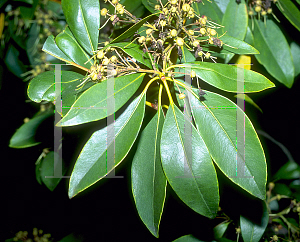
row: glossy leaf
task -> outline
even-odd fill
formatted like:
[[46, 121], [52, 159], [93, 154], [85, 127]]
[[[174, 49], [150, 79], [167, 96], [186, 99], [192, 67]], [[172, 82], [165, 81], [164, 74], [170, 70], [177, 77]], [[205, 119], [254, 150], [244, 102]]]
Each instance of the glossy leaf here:
[[241, 1], [241, 3], [236, 3], [236, 0], [230, 0], [228, 4], [222, 20], [222, 24], [225, 28], [222, 28], [223, 32], [230, 36], [234, 37], [241, 40], [244, 40], [247, 31], [248, 21], [248, 15], [247, 8], [246, 4], [244, 0]]
[[203, 5], [203, 2], [196, 3], [196, 2], [192, 5], [196, 13], [201, 16], [204, 15], [206, 15], [209, 19], [209, 20], [214, 22], [218, 24], [221, 24], [221, 22], [223, 14], [215, 2], [210, 2], [206, 1]]
[[229, 224], [231, 223], [229, 222], [226, 222], [222, 223], [213, 228], [214, 238], [218, 239], [219, 238], [223, 237], [223, 236], [227, 229]]
[[268, 224], [269, 219], [269, 215], [265, 202], [262, 202], [263, 206], [263, 213], [260, 217], [256, 217], [256, 219], [259, 218], [259, 223], [252, 221], [252, 220], [241, 215], [240, 218], [241, 233], [244, 241], [251, 242], [259, 242]]
[[192, 235], [185, 235], [173, 241], [174, 242], [204, 242], [200, 240], [199, 240]]
[[10, 141], [9, 146], [9, 147], [14, 148], [25, 148], [34, 146], [39, 144], [40, 142], [36, 141], [35, 137], [37, 129], [41, 123], [49, 117], [53, 115], [53, 110], [49, 110], [44, 112], [39, 113], [36, 115], [26, 123], [25, 123], [15, 132]]
[[147, 53], [145, 53], [141, 50], [139, 45], [133, 43], [127, 42], [123, 42], [119, 43], [115, 43], [111, 44], [105, 47], [113, 46], [111, 47], [117, 47], [121, 49], [127, 54], [132, 57], [139, 62], [145, 65], [151, 69], [152, 69], [152, 65], [150, 60], [148, 57]]
[[259, 51], [252, 46], [243, 41], [240, 40], [231, 36], [225, 35], [224, 36], [220, 38], [224, 43], [222, 47], [221, 53], [226, 53], [245, 54], [259, 54]]
[[97, 49], [98, 43], [99, 32], [100, 24], [100, 4], [98, 0], [91, 0], [87, 1], [81, 0], [62, 0], [62, 8], [67, 22], [72, 32], [76, 39], [85, 50], [90, 54]]
[[83, 66], [89, 69], [92, 65], [92, 60], [88, 60], [91, 58], [79, 44], [70, 30], [67, 26], [66, 29], [58, 35], [55, 39], [55, 41], [57, 45], [60, 49], [62, 51], [75, 63], [81, 66]]
[[[107, 142], [108, 136], [106, 127], [95, 132], [93, 134], [85, 145], [77, 160], [70, 179], [69, 190], [69, 197], [71, 198], [106, 176], [109, 173], [117, 166], [118, 166], [130, 150], [139, 132], [144, 115], [145, 107], [145, 94], [143, 93], [137, 97], [115, 121], [113, 124], [114, 126], [114, 139], [111, 139], [110, 143]], [[107, 148], [112, 149], [115, 144], [115, 158], [113, 167], [109, 169], [107, 162]]]
[[274, 177], [276, 180], [283, 179], [296, 179], [300, 177], [300, 167], [296, 162], [292, 161], [288, 161], [287, 163], [282, 166], [281, 167], [276, 173], [274, 176]]
[[291, 52], [293, 57], [293, 61], [295, 69], [295, 77], [299, 75], [300, 73], [300, 45], [295, 42], [293, 42], [290, 44]]
[[252, 45], [254, 45], [254, 38], [251, 30], [249, 26], [248, 25], [246, 35], [244, 41], [249, 44]]
[[252, 105], [256, 108], [262, 113], [263, 113], [262, 109], [252, 100], [254, 99], [252, 99], [246, 94], [238, 94], [233, 97], [235, 97], [239, 99], [241, 99], [247, 102]]
[[164, 121], [164, 115], [161, 108], [155, 115], [143, 131], [140, 138], [136, 153], [132, 162], [132, 168], [131, 172], [132, 182], [132, 190], [137, 210], [143, 222], [154, 236], [158, 238], [159, 227], [166, 195], [166, 188], [167, 182], [162, 168], [160, 156], [160, 141], [162, 129]]
[[[156, 11], [158, 10], [155, 10], [154, 6], [158, 4], [159, 3], [155, 0], [142, 0], [143, 5], [152, 13], [158, 12]], [[169, 0], [161, 0], [162, 4], [165, 5], [168, 1]]]
[[128, 39], [126, 38], [131, 38], [140, 27], [142, 27], [142, 25], [152, 17], [157, 15], [157, 12], [156, 14], [152, 14], [144, 18], [132, 26], [122, 34], [117, 37], [112, 41], [111, 40], [110, 44], [120, 42], [123, 40]]
[[269, 73], [279, 81], [285, 85], [290, 88], [293, 84], [294, 78], [294, 68], [290, 49], [288, 44], [284, 35], [278, 26], [272, 20], [266, 19], [266, 26], [263, 21], [258, 21], [254, 18], [255, 27], [253, 32], [254, 40], [254, 46], [261, 54], [255, 56], [259, 63], [263, 65]]
[[296, 5], [290, 0], [280, 0], [280, 4], [276, 4], [279, 9], [282, 13], [289, 21], [292, 25], [300, 31], [300, 12]]
[[128, 11], [136, 17], [140, 17], [144, 14], [146, 10], [144, 5], [143, 5], [142, 1], [138, 0], [140, 1], [124, 0], [120, 0], [119, 3], [125, 6], [126, 6], [126, 10]]
[[[48, 71], [42, 73], [36, 77], [32, 79], [29, 84], [27, 92], [30, 99], [35, 102], [40, 102], [43, 100], [51, 102], [55, 101], [55, 78], [54, 71]], [[71, 99], [75, 97], [75, 90], [76, 86], [80, 83], [80, 79], [84, 76], [78, 73], [70, 71], [61, 71], [61, 81], [62, 85], [61, 88], [63, 100], [63, 105], [68, 105], [73, 104], [69, 101], [65, 101], [65, 99]]]
[[65, 53], [61, 51], [57, 45], [54, 39], [54, 36], [52, 35], [50, 36], [49, 36], [43, 46], [42, 50], [46, 52], [46, 53], [55, 57], [57, 57], [56, 58], [68, 63], [72, 63], [73, 62], [71, 58], [64, 54]]
[[228, 5], [230, 1], [231, 0], [224, 0], [220, 1], [218, 0], [214, 0], [214, 1], [219, 8], [223, 14], [224, 14]]
[[[197, 76], [201, 78], [204, 81], [208, 83], [213, 86], [225, 91], [232, 92], [238, 92], [237, 87], [239, 80], [237, 80], [237, 67], [235, 66], [223, 64], [204, 62], [194, 62], [178, 65], [175, 67], [187, 68], [195, 71]], [[256, 72], [249, 70], [244, 70], [244, 80], [243, 84], [245, 93], [256, 92], [264, 90], [276, 86], [272, 82], [262, 75]]]
[[[266, 167], [266, 162], [264, 152], [258, 137], [251, 122], [244, 112], [234, 103], [228, 99], [216, 93], [206, 91], [205, 101], [200, 101], [191, 95], [191, 103], [193, 115], [195, 119], [196, 126], [200, 133], [215, 163], [220, 169], [230, 180], [238, 185], [251, 194], [261, 199], [265, 199], [266, 190], [265, 190], [267, 174]], [[240, 133], [242, 137], [238, 138], [237, 127], [241, 127]], [[197, 93], [197, 89], [192, 90]], [[238, 117], [240, 121], [237, 121]]]
[[[46, 156], [41, 162], [39, 167], [39, 171], [40, 175], [42, 181], [50, 191], [53, 191], [57, 186], [61, 180], [63, 178], [51, 178], [51, 176], [54, 176], [54, 161], [60, 158], [58, 153], [56, 152], [50, 151]], [[62, 167], [57, 169], [62, 169], [62, 174], [60, 175], [64, 176], [66, 172], [66, 168], [64, 163], [62, 160]]]
[[[196, 212], [206, 217], [213, 218], [217, 211], [219, 202], [218, 183], [214, 166], [207, 148], [200, 135], [193, 125], [178, 108], [175, 104], [170, 104], [163, 127], [161, 142], [161, 157], [164, 171], [169, 183], [180, 199]], [[190, 134], [187, 138], [184, 132], [189, 132]], [[186, 131], [185, 126], [192, 130]]]
[[[94, 121], [99, 120], [108, 116], [112, 114], [121, 108], [130, 98], [136, 91], [142, 82], [144, 77], [145, 73], [137, 73], [135, 74], [127, 75], [119, 77], [115, 79], [109, 79], [102, 82], [94, 85], [83, 93], [76, 101], [72, 106], [69, 112], [64, 117], [57, 125], [62, 126], [71, 126]], [[107, 111], [107, 99], [110, 97], [107, 97], [107, 81], [114, 81], [114, 110]]]

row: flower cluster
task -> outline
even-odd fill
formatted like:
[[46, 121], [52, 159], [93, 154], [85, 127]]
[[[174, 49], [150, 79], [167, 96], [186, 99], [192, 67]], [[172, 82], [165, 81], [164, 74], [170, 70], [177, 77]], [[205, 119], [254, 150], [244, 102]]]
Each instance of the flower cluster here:
[[21, 231], [17, 232], [14, 238], [13, 237], [13, 241], [17, 241], [32, 242], [47, 242], [52, 241], [51, 236], [51, 234], [43, 234], [43, 230], [38, 230], [37, 228], [33, 228], [32, 235], [30, 235], [29, 236], [28, 231]]
[[272, 14], [273, 12], [271, 6], [271, 2], [275, 3], [279, 0], [251, 0], [253, 1], [249, 1], [249, 10], [248, 12], [249, 16], [253, 16], [257, 15], [258, 17], [262, 16], [266, 16], [268, 14]]

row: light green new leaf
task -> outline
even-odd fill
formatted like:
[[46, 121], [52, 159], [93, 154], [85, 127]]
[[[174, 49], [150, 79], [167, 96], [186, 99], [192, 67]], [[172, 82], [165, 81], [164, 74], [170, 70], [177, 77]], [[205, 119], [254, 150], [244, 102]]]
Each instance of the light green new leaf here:
[[148, 57], [148, 53], [145, 53], [141, 50], [139, 45], [133, 43], [127, 42], [123, 42], [119, 43], [115, 43], [105, 46], [105, 49], [109, 47], [117, 47], [121, 49], [127, 54], [135, 59], [139, 62], [145, 65], [150, 68], [152, 68], [152, 65], [150, 60]]
[[223, 14], [215, 2], [210, 2], [206, 1], [204, 5], [202, 2], [198, 3], [193, 3], [193, 5], [192, 5], [196, 13], [201, 16], [204, 15], [206, 15], [209, 19], [209, 20], [214, 22], [218, 24], [221, 24], [221, 22]]
[[140, 27], [142, 27], [142, 25], [152, 17], [158, 15], [158, 13], [154, 13], [156, 14], [152, 14], [144, 18], [135, 24], [127, 30], [122, 34], [117, 37], [112, 41], [111, 40], [110, 44], [120, 42], [123, 40], [128, 39], [126, 38], [131, 38]]
[[293, 61], [295, 69], [295, 77], [299, 75], [300, 73], [300, 45], [295, 42], [293, 42], [290, 44], [291, 52], [293, 57]]
[[173, 241], [174, 242], [204, 242], [200, 240], [199, 240], [192, 235], [185, 235]]
[[256, 72], [249, 70], [244, 69], [244, 81], [242, 84], [237, 78], [238, 68], [235, 66], [224, 64], [204, 62], [194, 62], [177, 65], [175, 67], [186, 68], [196, 71], [196, 75], [206, 82], [213, 86], [225, 91], [232, 92], [241, 92], [241, 90], [237, 90], [238, 88], [238, 84], [244, 86], [244, 93], [256, 92], [264, 90], [276, 86], [272, 82], [262, 75]]
[[167, 112], [166, 118], [164, 123], [161, 141], [161, 157], [164, 171], [169, 183], [182, 201], [188, 205], [192, 209], [198, 213], [209, 218], [213, 218], [217, 212], [219, 201], [218, 180], [217, 182], [216, 172], [207, 148], [201, 136], [187, 117], [180, 111], [178, 107], [171, 103]]
[[92, 64], [92, 60], [88, 60], [90, 59], [90, 57], [86, 52], [79, 44], [70, 30], [67, 26], [66, 29], [58, 35], [55, 39], [57, 46], [69, 57], [73, 60], [73, 62], [81, 66], [85, 67], [89, 69], [93, 63]]
[[241, 40], [244, 40], [247, 31], [248, 21], [248, 15], [247, 8], [246, 4], [244, 0], [241, 1], [241, 3], [236, 3], [236, 0], [230, 0], [229, 4], [228, 4], [222, 20], [222, 24], [225, 28], [222, 28], [223, 32], [231, 36]]
[[99, 0], [91, 0], [87, 1], [81, 0], [62, 0], [62, 8], [67, 22], [73, 34], [82, 47], [86, 50], [88, 54], [90, 54], [97, 49], [98, 43], [99, 32], [100, 24], [100, 5]]
[[290, 0], [280, 0], [280, 4], [276, 4], [279, 9], [282, 13], [289, 21], [295, 27], [300, 31], [300, 12], [296, 5]]
[[244, 241], [251, 242], [259, 242], [268, 224], [269, 218], [269, 214], [266, 205], [264, 201], [262, 201], [263, 207], [263, 214], [259, 217], [260, 216], [256, 217], [261, 219], [259, 219], [259, 223], [253, 221], [241, 215], [240, 218], [241, 233]]
[[255, 26], [253, 31], [254, 41], [254, 46], [261, 54], [255, 56], [259, 63], [263, 65], [269, 73], [279, 81], [289, 88], [293, 85], [294, 77], [294, 67], [291, 53], [290, 48], [284, 35], [280, 29], [273, 20], [267, 19], [265, 24], [261, 21], [254, 20]]
[[[56, 160], [60, 159], [59, 154], [56, 152], [50, 151], [37, 167], [37, 176], [39, 175], [41, 180], [46, 186], [50, 191], [53, 191], [62, 179], [61, 177], [57, 178], [51, 178], [51, 176], [54, 176], [54, 171], [55, 167], [54, 164], [55, 160]], [[63, 160], [62, 159], [62, 164], [61, 162], [62, 167], [57, 167], [57, 169], [61, 169], [61, 174], [58, 175], [64, 176], [67, 170]]]
[[[69, 190], [68, 194], [70, 198], [74, 197], [75, 195], [89, 187], [104, 177], [119, 165], [122, 160], [123, 160], [130, 150], [139, 132], [144, 115], [145, 107], [145, 93], [143, 93], [137, 97], [115, 121], [113, 124], [114, 134], [113, 138], [108, 136], [106, 127], [93, 133], [93, 134], [85, 145], [77, 160], [70, 179]], [[107, 160], [107, 154], [108, 148], [111, 152], [115, 151], [115, 161]], [[108, 163], [114, 162], [111, 168]], [[113, 146], [113, 145], [115, 145], [115, 150]]]
[[[267, 174], [266, 162], [264, 152], [258, 137], [251, 122], [244, 112], [234, 103], [228, 99], [218, 94], [207, 91], [203, 102], [191, 95], [191, 102], [192, 110], [196, 125], [214, 161], [223, 173], [232, 181], [251, 194], [261, 199], [265, 199], [266, 190], [265, 190]], [[192, 90], [197, 93], [197, 89]]]
[[10, 140], [9, 147], [14, 148], [25, 148], [34, 146], [39, 144], [40, 143], [35, 140], [36, 131], [40, 124], [49, 117], [53, 115], [53, 111], [52, 109], [44, 112], [40, 112], [38, 113], [31, 119], [26, 123], [23, 124], [14, 134]]
[[49, 36], [43, 46], [42, 50], [46, 52], [46, 53], [55, 57], [58, 59], [59, 59], [68, 63], [72, 63], [73, 62], [71, 58], [64, 54], [65, 53], [61, 51], [57, 45], [54, 39], [54, 36], [52, 35], [50, 36]]
[[[72, 106], [70, 110], [64, 117], [57, 125], [62, 126], [71, 126], [94, 121], [99, 120], [108, 116], [112, 114], [121, 108], [130, 98], [136, 91], [139, 87], [143, 80], [145, 73], [137, 73], [119, 77], [114, 79], [109, 79], [102, 82], [94, 85], [83, 93], [76, 101]], [[108, 99], [113, 99], [114, 103], [114, 109], [107, 110], [107, 103]], [[113, 93], [107, 96], [108, 91], [108, 85], [112, 85]]]
[[164, 115], [161, 108], [155, 115], [143, 131], [140, 138], [136, 153], [132, 162], [132, 168], [131, 172], [132, 176], [132, 190], [137, 210], [142, 220], [152, 234], [156, 237], [158, 237], [158, 232], [166, 194], [166, 188], [167, 182], [162, 168], [160, 156], [160, 141], [162, 129], [164, 121]]

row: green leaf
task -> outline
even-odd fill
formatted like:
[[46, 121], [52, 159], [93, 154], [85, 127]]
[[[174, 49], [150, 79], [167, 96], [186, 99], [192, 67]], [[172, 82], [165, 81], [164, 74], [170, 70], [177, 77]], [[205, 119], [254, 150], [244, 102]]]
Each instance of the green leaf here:
[[290, 44], [291, 54], [292, 52], [293, 61], [295, 69], [295, 77], [299, 75], [300, 73], [300, 45], [295, 42], [293, 42]]
[[93, 51], [97, 50], [99, 33], [100, 23], [100, 5], [99, 0], [91, 0], [87, 1], [81, 0], [62, 0], [62, 8], [67, 22], [73, 34], [81, 46], [86, 50], [88, 54], [92, 54], [92, 50]]
[[64, 54], [61, 50], [57, 45], [54, 39], [54, 36], [52, 35], [50, 36], [49, 36], [43, 46], [42, 50], [46, 52], [46, 53], [55, 57], [56, 58], [68, 63], [72, 63], [74, 61], [71, 58]]
[[235, 97], [239, 99], [245, 100], [247, 102], [252, 105], [256, 108], [262, 113], [263, 113], [262, 109], [246, 94], [238, 94], [233, 97]]
[[75, 63], [81, 66], [83, 66], [89, 69], [92, 65], [92, 60], [89, 60], [91, 58], [79, 44], [70, 30], [67, 26], [66, 29], [58, 35], [55, 39], [57, 46]]
[[300, 12], [299, 10], [294, 3], [290, 0], [280, 0], [280, 4], [276, 4], [279, 9], [282, 13], [289, 21], [292, 25], [300, 31]]
[[[236, 38], [232, 37], [233, 36], [224, 35], [224, 36], [220, 38], [224, 43], [222, 47], [221, 53], [226, 53], [245, 54], [259, 54], [259, 51], [252, 46], [245, 42]], [[235, 48], [232, 48], [233, 47]]]
[[142, 2], [142, 1], [123, 0], [121, 0], [119, 3], [125, 6], [126, 6], [126, 10], [130, 12], [132, 14], [137, 17], [141, 17], [145, 12], [146, 11], [145, 7]]
[[19, 54], [20, 56], [20, 52], [13, 46], [15, 45], [9, 45], [6, 55], [4, 60], [7, 67], [13, 74], [20, 78], [22, 78], [22, 76], [21, 76], [26, 70], [26, 69], [23, 63], [20, 59]]
[[141, 50], [139, 45], [133, 43], [127, 42], [122, 42], [120, 43], [113, 43], [106, 46], [105, 48], [110, 47], [116, 47], [121, 49], [127, 54], [135, 59], [139, 62], [145, 65], [151, 69], [152, 69], [152, 65], [150, 60], [148, 57], [148, 55]]
[[[292, 192], [290, 188], [285, 184], [281, 183], [275, 183], [275, 188], [274, 186], [273, 192], [276, 194], [278, 194], [286, 196], [291, 196]], [[300, 176], [296, 177], [299, 178], [299, 177]]]
[[[114, 124], [115, 137], [108, 142], [107, 127], [104, 128], [93, 133], [91, 137], [85, 145], [77, 160], [70, 179], [69, 190], [68, 194], [70, 198], [74, 196], [106, 176], [109, 173], [121, 162], [128, 153], [132, 146], [139, 132], [144, 115], [145, 107], [145, 93], [143, 93], [137, 97], [115, 121]], [[115, 143], [114, 164], [112, 168], [108, 167], [107, 160], [107, 149], [113, 150], [113, 146]]]
[[44, 112], [37, 113], [35, 116], [26, 123], [23, 124], [14, 134], [10, 140], [10, 142], [9, 147], [14, 148], [25, 148], [34, 146], [39, 144], [40, 143], [35, 140], [36, 131], [40, 124], [49, 117], [53, 115], [53, 110], [51, 109]]
[[[213, 86], [225, 91], [232, 92], [242, 92], [239, 90], [237, 90], [238, 83], [240, 82], [237, 77], [238, 70], [236, 66], [215, 63], [203, 62], [198, 62], [187, 63], [179, 65], [176, 65], [176, 67], [187, 68], [196, 72], [196, 75], [206, 82]], [[276, 86], [272, 82], [262, 75], [256, 72], [249, 70], [244, 69], [244, 82], [239, 84], [244, 86], [244, 93], [256, 92], [264, 90]]]
[[112, 41], [111, 40], [110, 44], [120, 42], [123, 40], [128, 39], [126, 38], [131, 38], [138, 29], [147, 21], [152, 17], [157, 15], [158, 13], [154, 14], [152, 14], [144, 18], [132, 26], [122, 34], [117, 37]]
[[231, 223], [229, 222], [224, 222], [226, 223], [222, 223], [213, 228], [214, 237], [215, 239], [219, 239], [219, 238], [223, 237], [223, 236], [227, 229], [229, 224]]
[[[60, 182], [62, 178], [51, 178], [51, 176], [54, 176], [54, 171], [55, 167], [54, 165], [56, 160], [60, 159], [59, 153], [51, 151], [46, 156], [41, 162], [41, 163], [39, 166], [40, 177], [42, 181], [50, 191], [53, 191], [59, 183]], [[62, 159], [62, 164], [61, 162], [62, 167], [57, 167], [57, 169], [61, 169], [62, 173], [61, 171], [62, 174], [58, 174], [64, 176], [66, 172], [67, 171], [64, 163]]]
[[[94, 85], [83, 93], [76, 101], [72, 106], [69, 112], [64, 117], [57, 125], [66, 126], [71, 126], [94, 121], [99, 120], [108, 116], [112, 114], [121, 108], [130, 98], [134, 94], [141, 84], [143, 80], [145, 73], [137, 73], [135, 74], [127, 75], [123, 76], [113, 79], [109, 79], [102, 82]], [[108, 114], [107, 105], [107, 99], [112, 96], [107, 97], [107, 83], [114, 81], [114, 83], [110, 83], [110, 85], [114, 85], [114, 110], [110, 110]]]
[[65, 237], [61, 240], [58, 242], [81, 242], [85, 239], [81, 237], [83, 236], [74, 235], [76, 234], [73, 233], [69, 234], [69, 235]]
[[255, 25], [254, 29], [253, 34], [255, 42], [254, 41], [254, 46], [261, 54], [255, 56], [259, 63], [263, 65], [269, 73], [279, 81], [289, 88], [293, 85], [294, 77], [294, 67], [291, 52], [288, 44], [284, 35], [278, 26], [271, 20], [267, 19], [265, 24], [261, 21], [254, 20]]
[[201, 16], [204, 15], [206, 15], [210, 21], [212, 21], [218, 24], [221, 24], [221, 22], [223, 14], [215, 2], [205, 2], [205, 4], [201, 3], [203, 2], [197, 3], [196, 2], [192, 4], [192, 5], [196, 13]]
[[0, 3], [0, 8], [5, 5], [8, 0], [1, 0]]
[[224, 14], [230, 1], [231, 0], [224, 0], [220, 1], [218, 0], [214, 0], [214, 1], [219, 8], [223, 14]]
[[34, 16], [34, 13], [36, 9], [39, 2], [39, 0], [33, 0], [33, 4], [28, 7], [24, 6], [20, 6], [20, 14], [22, 19], [27, 20], [32, 20]]
[[240, 4], [236, 3], [236, 0], [230, 0], [227, 7], [222, 20], [222, 24], [225, 28], [222, 28], [223, 32], [231, 36], [241, 40], [244, 40], [247, 31], [248, 21], [248, 16], [247, 7], [244, 0], [242, 0]]
[[274, 179], [278, 180], [279, 179], [296, 179], [300, 177], [300, 167], [296, 162], [292, 161], [288, 161], [287, 163], [282, 166], [281, 167], [276, 173], [274, 176]]
[[[156, 0], [142, 0], [143, 5], [152, 13], [153, 13], [157, 12], [158, 11], [154, 9], [155, 5], [158, 5], [158, 2]], [[167, 0], [163, 0], [161, 1], [164, 6], [168, 1], [169, 0]]]
[[160, 141], [162, 129], [164, 121], [164, 115], [162, 109], [158, 109], [158, 111], [143, 131], [140, 138], [136, 153], [132, 162], [132, 190], [137, 210], [142, 220], [152, 234], [156, 237], [158, 237], [159, 226], [165, 200], [167, 182], [162, 168], [160, 156]]
[[[29, 84], [27, 93], [30, 99], [35, 102], [40, 102], [43, 100], [51, 102], [55, 101], [55, 74], [54, 76], [55, 71], [48, 71], [42, 73], [31, 80]], [[65, 98], [74, 100], [75, 96], [75, 90], [76, 86], [80, 83], [80, 79], [84, 76], [75, 72], [69, 71], [61, 71], [61, 78], [62, 88], [61, 86], [63, 101], [63, 106], [69, 105], [74, 103], [71, 101], [65, 101]], [[73, 99], [72, 98], [71, 94], [73, 95]]]
[[256, 215], [256, 220], [260, 219], [259, 220], [258, 222], [248, 218], [241, 215], [240, 218], [241, 233], [244, 241], [251, 242], [259, 242], [268, 224], [269, 219], [269, 215], [265, 202], [262, 202], [263, 206], [263, 212], [260, 217]]
[[214, 217], [218, 209], [219, 200], [218, 183], [214, 166], [207, 148], [200, 135], [193, 125], [178, 108], [178, 107], [171, 103], [167, 112], [162, 134], [161, 143], [161, 157], [164, 171], [169, 183], [182, 201], [188, 205], [193, 210], [202, 215], [210, 218]]
[[251, 30], [249, 26], [248, 25], [246, 35], [244, 41], [250, 45], [254, 45], [254, 38]]
[[173, 241], [174, 242], [204, 242], [200, 240], [199, 240], [192, 235], [185, 235]]
[[[258, 137], [251, 122], [244, 112], [234, 103], [228, 99], [216, 93], [206, 91], [205, 101], [200, 101], [191, 94], [191, 102], [192, 110], [196, 125], [214, 161], [223, 173], [233, 182], [251, 194], [261, 199], [265, 199], [266, 190], [265, 190], [267, 174], [266, 163], [264, 152]], [[197, 89], [192, 90], [197, 93]], [[236, 132], [239, 131], [240, 135]]]

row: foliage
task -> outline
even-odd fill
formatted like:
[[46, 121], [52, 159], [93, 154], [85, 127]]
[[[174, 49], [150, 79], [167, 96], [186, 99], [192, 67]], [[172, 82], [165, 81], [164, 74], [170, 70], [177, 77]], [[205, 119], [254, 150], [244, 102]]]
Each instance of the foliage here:
[[[114, 176], [114, 170], [122, 162], [133, 146], [137, 146], [131, 166], [131, 177], [132, 191], [137, 210], [143, 222], [155, 237], [159, 237], [159, 227], [165, 203], [167, 186], [171, 187], [185, 204], [200, 215], [214, 219], [219, 213], [225, 220], [213, 229], [217, 241], [232, 241], [225, 238], [226, 232], [234, 223], [219, 207], [219, 182], [217, 171], [221, 171], [230, 181], [252, 196], [258, 203], [259, 208], [255, 219], [246, 213], [240, 215], [239, 228], [235, 225], [237, 236], [241, 236], [244, 241], [259, 241], [265, 233], [276, 242], [276, 235], [267, 229], [268, 220], [287, 228], [289, 240], [300, 235], [295, 218], [286, 216], [291, 212], [299, 213], [299, 197], [292, 194], [291, 188], [299, 191], [299, 183], [293, 181], [289, 188], [278, 183], [269, 183], [269, 189], [266, 193], [267, 169], [265, 155], [260, 141], [253, 125], [241, 107], [220, 92], [237, 93], [238, 98], [254, 103], [245, 93], [259, 92], [276, 86], [266, 76], [244, 67], [238, 60], [236, 65], [226, 64], [240, 55], [253, 55], [274, 79], [291, 89], [297, 72], [295, 66], [299, 61], [299, 55], [292, 56], [291, 49], [299, 50], [299, 45], [295, 42], [290, 46], [276, 21], [272, 6], [276, 4], [292, 24], [299, 29], [298, 8], [290, 1], [267, 0], [263, 1], [187, 1], [181, 0], [141, 1], [135, 6], [129, 1], [110, 1], [100, 2], [96, 0], [63, 0], [61, 4], [68, 26], [55, 37], [49, 31], [43, 47], [44, 52], [85, 72], [85, 76], [73, 71], [62, 71], [61, 79], [57, 83], [55, 70], [42, 73], [35, 72], [28, 88], [28, 97], [35, 102], [49, 102], [49, 110], [53, 111], [53, 104], [61, 97], [63, 110], [58, 111], [62, 119], [55, 125], [59, 127], [74, 126], [107, 119], [107, 126], [94, 132], [83, 148], [72, 171], [69, 186], [69, 198], [73, 197], [102, 179]], [[46, 110], [21, 127], [11, 139], [10, 147], [22, 148], [38, 144], [34, 139], [35, 130], [46, 115]], [[37, 180], [44, 183], [52, 191], [58, 183], [58, 178], [49, 183], [42, 179], [53, 166], [48, 162], [59, 154], [52, 151], [47, 155], [43, 153], [37, 163]], [[300, 169], [293, 161], [285, 166], [275, 175], [276, 179], [296, 179]], [[280, 206], [274, 203], [282, 199], [292, 199], [289, 207], [275, 214]], [[175, 241], [200, 241], [189, 234]], [[99, 34], [102, 28], [111, 32], [111, 36]], [[61, 90], [58, 96], [55, 89]]]

